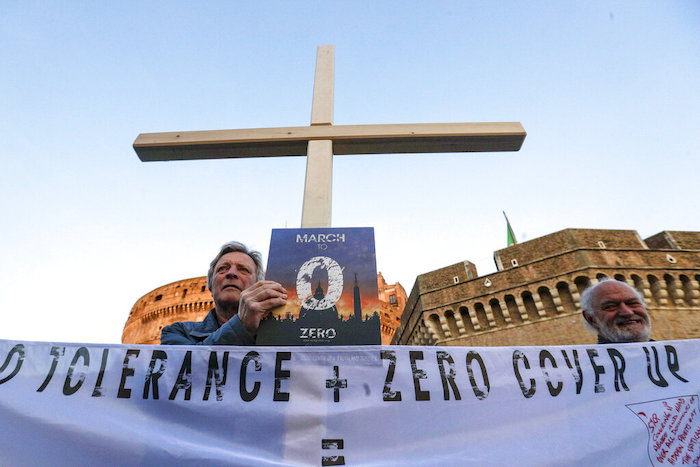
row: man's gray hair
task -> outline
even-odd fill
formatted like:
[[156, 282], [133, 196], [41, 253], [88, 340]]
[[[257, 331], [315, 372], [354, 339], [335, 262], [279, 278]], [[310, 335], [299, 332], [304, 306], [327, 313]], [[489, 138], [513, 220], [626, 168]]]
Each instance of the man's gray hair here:
[[240, 252], [249, 256], [254, 262], [256, 269], [256, 281], [261, 281], [264, 277], [264, 271], [262, 261], [262, 256], [260, 252], [250, 249], [245, 245], [239, 242], [233, 241], [225, 243], [221, 248], [219, 252], [210, 265], [207, 276], [207, 286], [210, 291], [212, 286], [214, 271], [216, 265], [220, 258], [226, 254], [234, 252]]
[[[586, 288], [581, 295], [580, 299], [580, 303], [583, 314], [590, 316], [596, 315], [592, 305], [594, 293], [599, 286], [604, 283], [615, 279], [605, 277], [600, 279], [598, 283]], [[647, 306], [643, 296], [641, 292], [624, 281], [616, 281], [619, 283], [624, 285], [637, 296], [645, 310]], [[595, 329], [584, 318], [584, 322], [589, 329], [595, 332]]]

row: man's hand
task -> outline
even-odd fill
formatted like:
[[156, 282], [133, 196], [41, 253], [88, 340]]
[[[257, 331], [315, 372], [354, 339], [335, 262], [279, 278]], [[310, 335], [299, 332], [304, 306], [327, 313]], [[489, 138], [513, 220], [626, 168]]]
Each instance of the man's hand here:
[[261, 320], [273, 309], [285, 305], [287, 301], [287, 296], [286, 291], [281, 284], [271, 281], [260, 281], [241, 292], [238, 310], [238, 315], [243, 325], [250, 335], [255, 336]]

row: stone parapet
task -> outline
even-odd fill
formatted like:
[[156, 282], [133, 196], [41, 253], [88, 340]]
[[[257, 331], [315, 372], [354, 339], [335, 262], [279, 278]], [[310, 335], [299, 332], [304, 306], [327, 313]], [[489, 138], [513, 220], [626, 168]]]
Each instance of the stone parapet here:
[[[580, 315], [580, 294], [586, 287], [604, 277], [625, 281], [640, 291], [647, 301], [654, 324], [653, 337], [660, 340], [700, 337], [700, 249], [680, 249], [680, 245], [692, 247], [700, 236], [700, 232], [672, 232], [678, 240], [674, 248], [652, 249], [633, 231], [569, 229], [498, 251], [494, 256], [500, 258], [521, 258], [522, 262], [501, 268], [498, 272], [462, 282], [449, 280], [455, 265], [418, 276], [392, 343], [415, 345], [544, 345], [583, 344], [595, 341], [595, 336], [586, 330]], [[651, 242], [654, 246], [669, 246], [665, 235], [657, 234]], [[550, 251], [546, 246], [549, 242], [554, 246]]]

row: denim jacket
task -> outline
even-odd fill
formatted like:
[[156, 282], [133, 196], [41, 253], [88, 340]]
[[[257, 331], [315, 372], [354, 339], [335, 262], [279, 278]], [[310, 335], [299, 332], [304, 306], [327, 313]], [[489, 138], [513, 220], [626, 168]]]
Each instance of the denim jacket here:
[[221, 326], [218, 325], [218, 321], [215, 315], [215, 309], [212, 309], [202, 322], [177, 322], [163, 328], [161, 334], [161, 344], [166, 345], [221, 345], [242, 346], [255, 345], [255, 340], [247, 331], [244, 327], [237, 314]]

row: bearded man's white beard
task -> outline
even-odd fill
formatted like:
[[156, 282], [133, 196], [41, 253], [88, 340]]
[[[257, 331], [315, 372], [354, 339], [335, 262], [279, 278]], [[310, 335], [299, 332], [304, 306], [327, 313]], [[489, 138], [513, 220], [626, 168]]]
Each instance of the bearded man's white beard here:
[[619, 342], [623, 343], [628, 342], [644, 342], [649, 341], [651, 334], [651, 323], [647, 322], [642, 330], [638, 332], [616, 328], [612, 328], [604, 326], [600, 326], [600, 335], [610, 342]]

